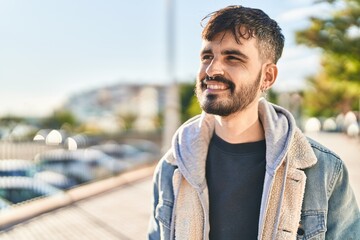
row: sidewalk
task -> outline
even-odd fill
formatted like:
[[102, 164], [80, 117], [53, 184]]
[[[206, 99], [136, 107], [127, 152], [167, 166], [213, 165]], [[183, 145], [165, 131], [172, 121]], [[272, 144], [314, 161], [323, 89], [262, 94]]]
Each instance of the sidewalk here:
[[[113, 239], [130, 240], [146, 239], [146, 231], [150, 213], [151, 185], [150, 170], [148, 175], [138, 180], [123, 184], [123, 185], [92, 197], [77, 201], [67, 206], [54, 211], [41, 215], [23, 223], [19, 224], [4, 232], [0, 232], [0, 239], [9, 240], [53, 240], [69, 240], [96, 240], [100, 239], [113, 240]], [[335, 151], [338, 155], [342, 157], [348, 168], [352, 185], [358, 201], [360, 204], [360, 143], [359, 139], [351, 139], [342, 134], [324, 133], [319, 134], [308, 134], [309, 136]]]
[[[0, 232], [0, 240], [7, 240], [97, 240], [101, 239], [110, 240], [115, 240], [146, 239], [146, 231], [150, 214], [151, 194], [151, 176], [155, 166], [151, 166], [144, 170], [140, 169], [133, 172], [122, 178], [105, 180], [100, 184], [104, 185], [99, 187], [99, 183], [94, 183], [81, 189], [69, 193], [69, 198], [73, 198], [73, 203], [69, 204], [65, 207], [57, 209], [33, 218], [4, 231]], [[86, 194], [93, 194], [88, 192], [101, 192], [103, 188], [106, 192], [90, 197], [86, 198]], [[120, 182], [120, 186], [107, 191], [106, 188], [118, 183], [115, 182]], [[35, 207], [43, 204], [34, 202]], [[79, 201], [75, 198], [85, 198], [86, 199]], [[51, 203], [46, 205], [57, 205], [57, 203]], [[25, 213], [32, 210], [24, 209]], [[24, 210], [19, 209], [20, 213]]]

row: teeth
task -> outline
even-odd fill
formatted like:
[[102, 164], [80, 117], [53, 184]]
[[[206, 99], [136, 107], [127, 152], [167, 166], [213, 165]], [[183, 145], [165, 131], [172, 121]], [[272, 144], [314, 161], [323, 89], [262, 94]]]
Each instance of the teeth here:
[[207, 89], [220, 90], [224, 90], [227, 88], [223, 85], [213, 84], [208, 84], [207, 87]]

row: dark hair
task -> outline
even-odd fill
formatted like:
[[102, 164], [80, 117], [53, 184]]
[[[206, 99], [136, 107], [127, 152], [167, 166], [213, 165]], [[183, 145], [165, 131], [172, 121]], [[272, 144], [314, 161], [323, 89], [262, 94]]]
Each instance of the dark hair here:
[[276, 63], [281, 56], [284, 45], [284, 37], [278, 24], [260, 9], [256, 9], [239, 6], [229, 6], [209, 14], [200, 21], [202, 26], [204, 21], [208, 19], [208, 21], [202, 32], [202, 38], [211, 42], [219, 33], [224, 33], [227, 31], [231, 32], [238, 43], [240, 44], [242, 39], [248, 39], [252, 37], [256, 38], [259, 49], [260, 55], [263, 59], [269, 59], [275, 63]]

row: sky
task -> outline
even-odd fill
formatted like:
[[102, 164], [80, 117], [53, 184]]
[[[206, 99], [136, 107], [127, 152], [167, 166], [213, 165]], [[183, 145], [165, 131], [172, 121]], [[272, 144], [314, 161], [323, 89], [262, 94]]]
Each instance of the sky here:
[[[69, 96], [99, 87], [120, 83], [167, 84], [172, 81], [168, 74], [167, 63], [166, 3], [170, 0], [133, 0], [129, 1], [105, 0], [0, 0], [0, 116], [9, 115], [41, 117], [49, 114], [64, 103]], [[242, 5], [261, 9], [278, 22], [286, 39], [285, 47], [282, 58], [278, 61], [279, 73], [274, 89], [280, 91], [300, 89], [304, 87], [306, 76], [316, 73], [319, 67], [319, 50], [296, 45], [294, 39], [294, 31], [306, 28], [309, 24], [308, 17], [328, 11], [329, 6], [325, 4], [314, 5], [312, 0], [277, 0], [267, 1], [245, 0], [241, 1], [211, 0], [175, 0], [174, 46], [175, 66], [173, 75], [178, 82], [194, 82], [199, 64], [199, 53], [201, 45], [201, 31], [200, 20], [209, 13], [229, 5]]]

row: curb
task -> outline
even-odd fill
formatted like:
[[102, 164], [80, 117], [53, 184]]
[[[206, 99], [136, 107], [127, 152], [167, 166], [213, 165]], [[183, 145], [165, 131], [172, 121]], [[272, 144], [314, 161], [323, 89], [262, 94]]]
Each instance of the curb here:
[[47, 197], [37, 199], [4, 211], [0, 213], [0, 231], [4, 230], [13, 226], [40, 215], [72, 204], [77, 202], [100, 194], [121, 186], [124, 186], [151, 176], [152, 176], [157, 163], [152, 163], [151, 165], [147, 165], [116, 176], [84, 185], [68, 190], [62, 193]]

